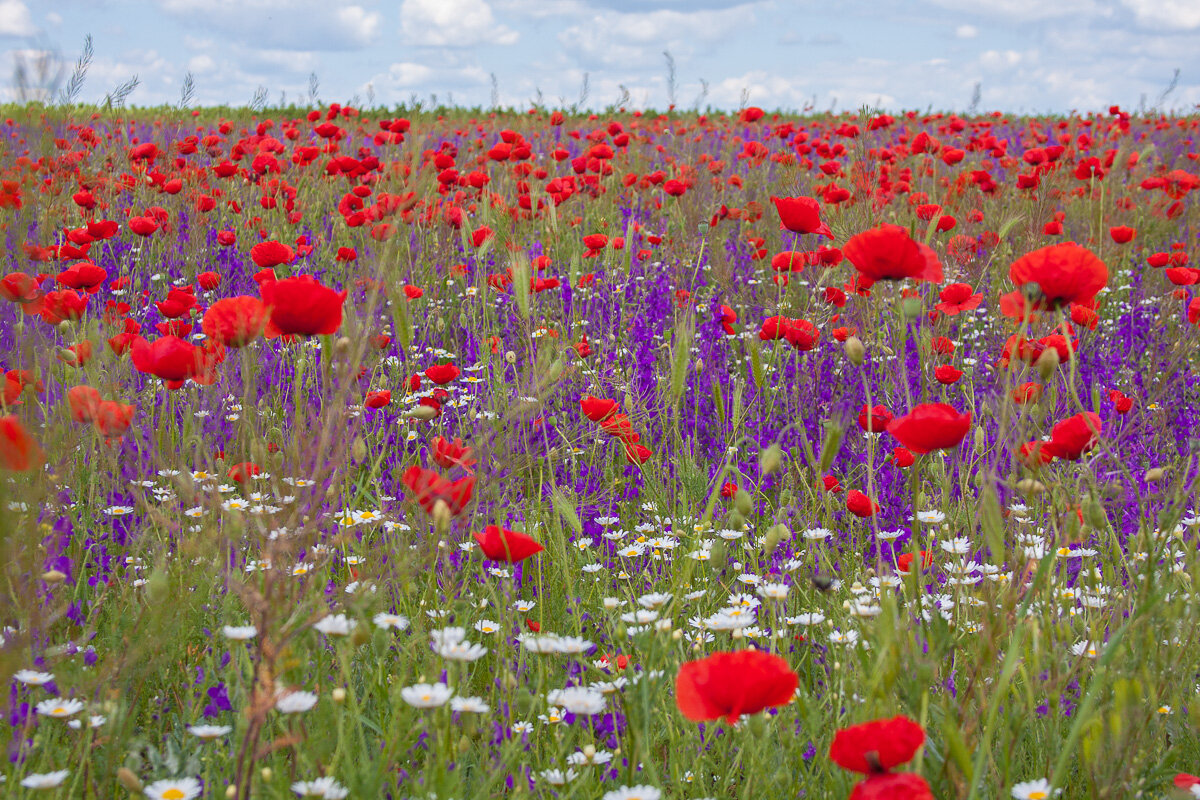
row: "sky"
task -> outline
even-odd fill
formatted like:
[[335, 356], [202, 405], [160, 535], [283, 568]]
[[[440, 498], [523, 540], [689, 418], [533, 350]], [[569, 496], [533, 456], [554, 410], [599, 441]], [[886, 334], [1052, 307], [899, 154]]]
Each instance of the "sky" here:
[[309, 103], [311, 75], [320, 101], [387, 107], [415, 101], [489, 107], [569, 106], [580, 101], [586, 78], [585, 108], [616, 105], [627, 91], [626, 107], [665, 109], [672, 98], [665, 51], [674, 61], [676, 107], [736, 110], [745, 104], [786, 111], [858, 109], [968, 111], [978, 85], [978, 109], [1033, 113], [1103, 110], [1113, 104], [1193, 113], [1200, 104], [1200, 0], [599, 0], [7, 0], [0, 0], [0, 97], [15, 99], [14, 64], [46, 50], [60, 55], [68, 73], [90, 33], [96, 53], [78, 100], [96, 102], [135, 74], [140, 82], [127, 101], [132, 105], [179, 104], [186, 75], [194, 79], [194, 105], [248, 105], [263, 86], [268, 103]]

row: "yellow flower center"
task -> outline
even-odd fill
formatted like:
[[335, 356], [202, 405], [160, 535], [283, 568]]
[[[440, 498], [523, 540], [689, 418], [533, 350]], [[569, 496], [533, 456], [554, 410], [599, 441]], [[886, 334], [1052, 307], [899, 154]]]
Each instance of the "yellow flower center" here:
[[164, 792], [161, 796], [164, 800], [183, 800], [185, 797], [185, 793], [180, 789], [172, 787]]
[[1031, 792], [1028, 796], [1029, 800], [1044, 800], [1048, 797], [1047, 793], [1039, 790]]
[[59, 715], [68, 713], [64, 707], [59, 706], [54, 708], [51, 713], [55, 715]]

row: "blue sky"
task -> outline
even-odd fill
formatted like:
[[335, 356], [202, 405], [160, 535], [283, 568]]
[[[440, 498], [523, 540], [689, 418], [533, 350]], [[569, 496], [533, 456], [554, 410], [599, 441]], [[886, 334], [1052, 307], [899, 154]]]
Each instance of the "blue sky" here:
[[627, 89], [634, 107], [665, 107], [668, 99], [664, 49], [676, 60], [678, 106], [693, 107], [707, 83], [706, 105], [735, 110], [747, 95], [751, 104], [771, 109], [854, 109], [866, 104], [888, 109], [966, 110], [978, 82], [983, 110], [1058, 112], [1155, 104], [1178, 67], [1179, 83], [1162, 106], [1185, 112], [1200, 104], [1200, 0], [689, 0], [143, 0], [0, 0], [0, 87], [12, 98], [11, 68], [17, 53], [53, 48], [73, 62], [87, 34], [93, 35], [96, 57], [81, 96], [96, 101], [134, 73], [142, 82], [128, 102], [138, 105], [178, 102], [184, 76], [193, 73], [198, 104], [246, 104], [260, 85], [268, 89], [270, 102], [307, 98], [310, 73], [319, 76], [319, 99], [390, 105], [419, 97], [490, 106], [494, 73], [501, 105], [528, 106], [539, 90], [547, 105], [576, 102], [586, 73], [591, 107], [609, 106]]

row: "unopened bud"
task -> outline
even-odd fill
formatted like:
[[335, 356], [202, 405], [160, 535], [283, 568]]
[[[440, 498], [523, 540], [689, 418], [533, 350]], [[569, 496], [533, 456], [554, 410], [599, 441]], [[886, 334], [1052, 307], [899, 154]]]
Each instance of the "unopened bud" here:
[[1060, 357], [1057, 349], [1053, 347], [1047, 347], [1037, 359], [1034, 364], [1043, 380], [1047, 380], [1057, 369], [1060, 363]]
[[865, 360], [865, 346], [861, 340], [856, 336], [849, 336], [844, 343], [844, 351], [849, 361], [856, 366], [861, 366]]
[[782, 450], [778, 443], [774, 443], [767, 448], [761, 451], [759, 458], [759, 465], [760, 473], [764, 476], [771, 475], [779, 469], [782, 459]]
[[126, 767], [120, 767], [117, 772], [117, 779], [121, 786], [131, 792], [139, 794], [143, 793], [144, 789], [141, 781], [136, 774]]
[[709, 560], [716, 569], [723, 569], [727, 561], [727, 549], [723, 539], [718, 539], [713, 545], [709, 552], [711, 556]]
[[1145, 472], [1144, 479], [1146, 483], [1156, 483], [1162, 481], [1165, 477], [1167, 472], [1166, 468], [1151, 468]]
[[265, 781], [270, 781], [273, 776], [273, 771], [271, 767], [263, 767], [260, 772], [261, 777]]
[[1016, 486], [1017, 490], [1023, 494], [1040, 494], [1046, 492], [1046, 486], [1041, 482], [1037, 480], [1029, 478], [1024, 478], [1017, 482]]
[[42, 578], [43, 581], [50, 584], [58, 584], [63, 582], [67, 578], [66, 574], [56, 569], [52, 569], [43, 573]]
[[773, 551], [786, 539], [790, 538], [791, 533], [788, 527], [784, 523], [779, 523], [768, 530], [764, 546], [764, 552], [768, 554]]
[[516, 358], [516, 354], [511, 350], [505, 352], [504, 356], [504, 360], [509, 364], [515, 364]]
[[57, 356], [58, 360], [68, 365], [75, 365], [77, 362], [77, 356], [75, 352], [69, 349], [61, 347], [57, 349]]
[[702, 372], [704, 367], [704, 363], [702, 359], [697, 358], [694, 365], [694, 370], [698, 373]]
[[752, 514], [754, 509], [753, 501], [749, 493], [742, 489], [738, 489], [734, 495], [733, 504], [738, 513], [744, 516]]
[[746, 522], [744, 515], [735, 508], [734, 510], [730, 512], [726, 519], [727, 525], [731, 530], [740, 531], [744, 529]]
[[343, 336], [337, 339], [334, 344], [334, 354], [339, 357], [344, 357], [348, 355], [352, 347], [352, 343], [349, 337]]
[[232, 785], [228, 785], [225, 791], [225, 796], [228, 800], [232, 800], [236, 797], [237, 793], [237, 786], [230, 784]]
[[903, 315], [908, 319], [914, 319], [920, 316], [923, 310], [920, 298], [916, 297], [904, 297], [901, 302], [901, 310]]
[[438, 499], [435, 503], [432, 512], [432, 517], [437, 535], [444, 535], [449, 529], [451, 521], [452, 515], [449, 505], [442, 499]]
[[424, 420], [431, 420], [437, 416], [437, 410], [430, 406], [424, 405], [417, 405], [407, 411], [404, 416], [409, 419]]
[[368, 454], [366, 445], [361, 437], [356, 437], [352, 445], [351, 452], [352, 459], [356, 464], [360, 464], [366, 460]]
[[345, 689], [341, 687], [337, 687], [331, 691], [331, 698], [333, 702], [339, 704], [345, 701], [347, 694]]

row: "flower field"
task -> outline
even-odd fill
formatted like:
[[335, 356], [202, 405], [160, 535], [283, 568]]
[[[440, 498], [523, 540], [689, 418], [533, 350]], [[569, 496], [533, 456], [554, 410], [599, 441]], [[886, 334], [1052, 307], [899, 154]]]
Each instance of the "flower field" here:
[[0, 223], [8, 244], [0, 275], [0, 542], [3, 548], [0, 675], [7, 683], [6, 798], [604, 798], [1160, 798], [1200, 796], [1197, 558], [1200, 275], [1200, 119], [1125, 113], [1045, 118], [878, 112], [787, 118], [750, 107], [736, 114], [358, 109], [81, 112], [12, 107], [0, 130]]

